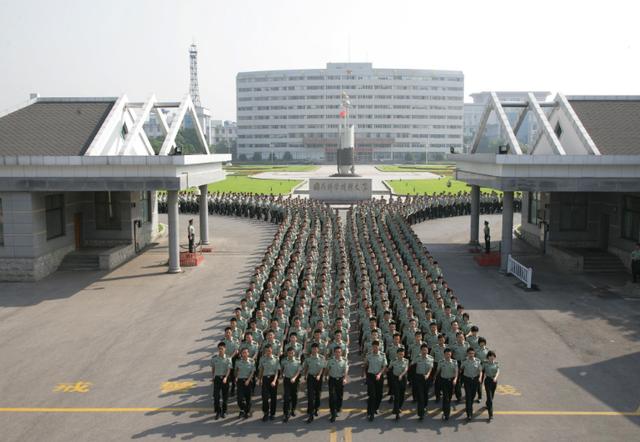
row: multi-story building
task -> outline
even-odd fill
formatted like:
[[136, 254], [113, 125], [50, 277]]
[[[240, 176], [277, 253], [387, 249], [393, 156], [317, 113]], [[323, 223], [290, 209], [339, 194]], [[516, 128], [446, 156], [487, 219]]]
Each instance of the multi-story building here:
[[221, 142], [225, 142], [231, 145], [237, 141], [237, 126], [236, 122], [231, 121], [227, 120], [224, 121], [220, 120], [213, 120], [211, 121], [213, 140], [213, 144], [216, 145]]
[[250, 160], [267, 159], [273, 154], [276, 158], [317, 161], [334, 161], [337, 147], [341, 91], [349, 95], [351, 104], [349, 118], [355, 126], [355, 148], [357, 162], [410, 161], [438, 160], [452, 148], [462, 150], [464, 76], [461, 71], [397, 69], [374, 69], [371, 63], [328, 63], [325, 69], [264, 71], [238, 73], [236, 81], [237, 90], [238, 156]]
[[[470, 95], [474, 102], [464, 104], [464, 147], [465, 153], [469, 151], [473, 142], [475, 135], [478, 130], [482, 115], [490, 99], [490, 92], [480, 92], [471, 94]], [[521, 109], [508, 107], [510, 103], [519, 103], [528, 99], [528, 92], [510, 91], [500, 91], [495, 93], [500, 101], [505, 104], [505, 112], [510, 121], [514, 123], [518, 119]], [[526, 116], [518, 131], [517, 136], [522, 143], [527, 146], [531, 144], [535, 138], [538, 131], [538, 126], [536, 121], [529, 116]], [[496, 140], [500, 138], [500, 126], [497, 119], [492, 114], [487, 122], [487, 126], [485, 132], [487, 139]], [[538, 101], [543, 101], [552, 93], [547, 91], [537, 91], [532, 93]]]

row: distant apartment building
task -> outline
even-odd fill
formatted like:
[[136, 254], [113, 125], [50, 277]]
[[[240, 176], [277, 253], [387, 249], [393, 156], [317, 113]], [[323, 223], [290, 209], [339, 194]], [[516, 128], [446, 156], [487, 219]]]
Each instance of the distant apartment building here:
[[[201, 128], [209, 145], [214, 145], [213, 126], [213, 122], [211, 119], [211, 114], [209, 109], [202, 107], [196, 107], [196, 111]], [[150, 139], [157, 138], [164, 138], [165, 135], [160, 122], [156, 114], [151, 114], [144, 126], [145, 131], [148, 135]], [[188, 129], [193, 129], [193, 119], [188, 115], [184, 120], [183, 124], [183, 128]], [[167, 110], [163, 110], [167, 123], [171, 124], [176, 113]]]
[[216, 145], [222, 142], [226, 142], [230, 145], [237, 141], [237, 126], [236, 122], [231, 121], [227, 120], [224, 121], [220, 120], [213, 120], [211, 121], [213, 140], [213, 144]]
[[[464, 148], [465, 152], [469, 151], [479, 127], [480, 121], [483, 113], [490, 99], [490, 92], [480, 92], [471, 94], [470, 95], [474, 102], [464, 104]], [[505, 112], [511, 123], [515, 124], [521, 112], [522, 108], [510, 108], [508, 103], [516, 103], [526, 101], [528, 92], [512, 91], [495, 92], [502, 104], [503, 103]], [[537, 121], [528, 114], [519, 129], [517, 136], [521, 143], [525, 145], [530, 145], [535, 139], [538, 129]], [[500, 126], [497, 120], [493, 114], [488, 120], [485, 135], [487, 139], [496, 140], [500, 140]], [[544, 91], [532, 92], [538, 101], [544, 101], [552, 92]]]
[[355, 126], [355, 148], [357, 162], [397, 162], [434, 160], [441, 159], [452, 149], [462, 151], [464, 77], [462, 71], [398, 69], [374, 69], [371, 63], [328, 63], [324, 69], [286, 70], [250, 72], [239, 72], [236, 79], [237, 95], [237, 135], [238, 155], [249, 160], [270, 157], [322, 162], [335, 160], [337, 145], [341, 92], [347, 92], [351, 103], [349, 119]]

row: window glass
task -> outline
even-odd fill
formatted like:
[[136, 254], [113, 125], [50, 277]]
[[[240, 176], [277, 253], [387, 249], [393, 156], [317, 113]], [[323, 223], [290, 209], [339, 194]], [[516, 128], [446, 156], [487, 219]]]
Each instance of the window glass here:
[[62, 236], [65, 234], [64, 229], [64, 194], [56, 194], [54, 195], [49, 195], [45, 196], [46, 235], [47, 240]]
[[120, 192], [95, 192], [95, 215], [96, 229], [101, 230], [122, 230], [121, 219], [121, 196]]

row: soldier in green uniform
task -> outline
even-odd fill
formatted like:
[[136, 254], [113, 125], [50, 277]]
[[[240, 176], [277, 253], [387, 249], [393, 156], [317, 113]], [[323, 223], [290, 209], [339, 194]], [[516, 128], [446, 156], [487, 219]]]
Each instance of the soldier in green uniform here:
[[320, 404], [320, 396], [322, 385], [322, 375], [326, 365], [325, 357], [320, 352], [319, 343], [313, 342], [311, 345], [311, 353], [305, 358], [303, 366], [303, 380], [306, 380], [307, 384], [307, 391], [308, 405], [307, 412], [308, 416], [307, 423], [313, 422], [314, 416], [318, 416], [317, 415]]
[[420, 348], [420, 353], [415, 360], [415, 373], [413, 382], [416, 384], [417, 402], [417, 413], [420, 421], [422, 421], [427, 407], [430, 387], [432, 380], [432, 373], [434, 365], [434, 358], [428, 354], [428, 344], [422, 344]]
[[394, 406], [393, 411], [396, 420], [399, 420], [402, 407], [404, 403], [409, 366], [409, 361], [404, 357], [405, 353], [405, 349], [402, 347], [397, 348], [397, 356], [394, 361], [392, 361], [389, 368], [393, 375], [393, 388]]
[[263, 355], [260, 359], [259, 366], [258, 385], [261, 385], [263, 418], [263, 422], [274, 419], [276, 410], [277, 383], [280, 366], [278, 358], [273, 353], [272, 345], [267, 343], [265, 346]]
[[451, 405], [451, 399], [453, 394], [453, 390], [457, 382], [458, 366], [457, 362], [451, 358], [452, 353], [451, 349], [448, 348], [444, 350], [444, 357], [443, 361], [439, 362], [436, 375], [439, 375], [442, 391], [442, 402], [443, 420], [448, 420], [450, 415]]
[[[239, 343], [233, 336], [233, 332], [231, 327], [225, 327], [225, 336], [222, 342], [224, 342], [226, 350], [226, 355], [232, 359], [234, 366], [238, 358]], [[230, 379], [230, 394], [233, 395], [234, 394], [236, 385], [235, 376], [232, 375]]]
[[382, 399], [384, 381], [383, 377], [387, 367], [387, 360], [385, 355], [379, 349], [379, 341], [373, 341], [371, 351], [366, 357], [364, 364], [364, 368], [366, 377], [367, 391], [367, 414], [369, 421], [373, 421], [374, 416], [377, 412]]
[[[458, 368], [460, 368], [461, 363], [466, 359], [467, 355], [467, 349], [470, 348], [469, 343], [465, 339], [463, 332], [457, 332], [456, 337], [456, 342], [452, 344], [450, 342], [449, 346], [452, 351], [452, 357], [456, 360], [458, 364]], [[455, 392], [457, 403], [461, 403], [462, 393], [462, 382], [458, 382], [455, 386]]]
[[342, 407], [344, 387], [348, 382], [348, 362], [342, 355], [342, 348], [338, 346], [334, 348], [334, 357], [328, 360], [325, 370], [325, 375], [328, 379], [329, 391], [330, 415], [331, 413], [330, 422], [335, 422], [335, 420]]
[[493, 417], [493, 400], [500, 371], [498, 362], [496, 360], [496, 354], [492, 351], [488, 351], [487, 355], [487, 359], [483, 364], [483, 368], [482, 377], [485, 388], [486, 398], [486, 405], [490, 421]]
[[468, 422], [473, 416], [473, 404], [479, 385], [479, 379], [482, 369], [482, 365], [481, 360], [475, 357], [475, 351], [471, 346], [467, 350], [467, 356], [460, 366], [460, 376], [464, 385], [465, 393], [465, 408]]
[[284, 422], [288, 421], [290, 416], [295, 417], [295, 411], [297, 404], [297, 397], [299, 381], [301, 370], [301, 363], [297, 356], [294, 348], [290, 346], [287, 349], [287, 357], [282, 360], [280, 364], [282, 373], [284, 390], [283, 395], [283, 406]]
[[249, 417], [251, 410], [251, 401], [252, 383], [255, 372], [255, 362], [247, 356], [250, 354], [246, 348], [242, 350], [240, 358], [236, 361], [235, 368], [235, 376], [238, 386], [238, 392], [237, 399], [240, 412], [240, 418], [245, 419]]
[[637, 242], [635, 248], [631, 253], [631, 257], [632, 277], [634, 283], [636, 283], [637, 279], [640, 275], [640, 242]]
[[485, 253], [490, 253], [490, 229], [489, 222], [485, 220], [484, 223], [484, 231], [485, 249]]
[[217, 347], [218, 349], [218, 354], [213, 356], [211, 361], [212, 371], [213, 393], [213, 397], [215, 416], [215, 420], [226, 417], [229, 387], [228, 382], [232, 367], [232, 360], [225, 354], [226, 350], [224, 342], [220, 342]]

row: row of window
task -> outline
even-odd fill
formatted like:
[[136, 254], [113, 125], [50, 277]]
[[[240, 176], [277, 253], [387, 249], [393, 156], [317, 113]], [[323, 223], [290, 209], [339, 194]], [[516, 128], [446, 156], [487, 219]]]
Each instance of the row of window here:
[[[586, 231], [588, 228], [588, 194], [580, 193], [559, 193], [559, 227], [560, 231]], [[636, 241], [640, 241], [640, 197], [636, 197], [625, 195], [623, 198], [621, 226], [621, 237], [627, 239]], [[543, 217], [541, 201], [541, 196], [539, 192], [530, 192], [528, 199], [529, 205], [528, 222], [531, 224], [537, 224]]]
[[[297, 149], [308, 148], [323, 148], [333, 143], [299, 143], [281, 142], [279, 143], [238, 143], [238, 149], [240, 150], [248, 148], [261, 148], [266, 150], [276, 148], [293, 148]], [[451, 147], [458, 148], [462, 148], [462, 144], [456, 143], [394, 143], [390, 145], [386, 143], [357, 143], [356, 148], [372, 147], [388, 149], [398, 147], [408, 147], [421, 148], [423, 149], [427, 147], [434, 148], [445, 148], [449, 149]]]
[[[264, 120], [276, 120], [299, 119], [324, 119], [339, 120], [339, 115], [312, 114], [294, 114], [290, 115], [250, 115], [248, 116], [238, 115], [238, 121]], [[361, 119], [372, 120], [376, 119], [378, 120], [401, 119], [405, 120], [416, 119], [433, 119], [435, 115], [421, 114], [404, 115], [398, 114], [352, 114], [348, 116], [350, 120], [363, 120]]]
[[285, 86], [259, 87], [245, 87], [237, 88], [237, 93], [256, 92], [280, 91], [307, 90], [420, 90], [443, 91], [463, 91], [463, 87], [450, 87], [438, 86], [416, 85], [381, 85], [363, 84], [357, 85], [307, 85]]
[[[337, 124], [318, 124], [294, 125], [290, 124], [260, 125], [247, 125], [243, 124], [238, 126], [240, 130], [238, 136], [241, 136], [243, 130], [249, 130], [253, 129], [257, 130], [276, 129], [312, 128], [317, 129], [338, 129], [339, 125]], [[434, 125], [426, 124], [396, 124], [382, 123], [370, 124], [360, 123], [356, 125], [358, 129], [370, 128], [382, 129], [386, 128], [391, 129], [431, 129]], [[440, 116], [430, 118], [434, 120], [441, 119], [458, 120], [461, 118], [454, 116]]]
[[[463, 102], [463, 96], [427, 95], [352, 95], [349, 99], [374, 100], [429, 100], [440, 101], [447, 100], [459, 102]], [[286, 96], [238, 96], [237, 100], [238, 102], [263, 101], [282, 101], [321, 100], [341, 100], [341, 95], [288, 95]]]
[[448, 76], [392, 75], [329, 75], [325, 76], [321, 75], [308, 75], [310, 76], [297, 75], [293, 76], [280, 75], [276, 76], [239, 76], [236, 83], [254, 83], [284, 81], [319, 81], [354, 80], [361, 81], [365, 80], [370, 81], [374, 80], [391, 81], [405, 80], [408, 81], [442, 81], [463, 82], [463, 77], [455, 76]]
[[[389, 109], [422, 110], [462, 110], [464, 106], [423, 105], [375, 104], [355, 104], [350, 107], [353, 112], [362, 109]], [[340, 109], [342, 105], [336, 104], [331, 105], [315, 104], [302, 104], [300, 105], [280, 105], [258, 106], [238, 106], [237, 108], [238, 112], [251, 111], [294, 110], [312, 110], [335, 109]]]

